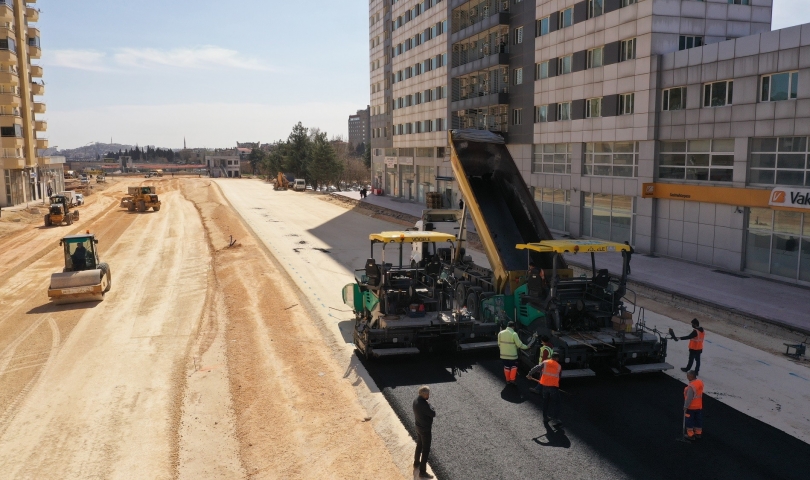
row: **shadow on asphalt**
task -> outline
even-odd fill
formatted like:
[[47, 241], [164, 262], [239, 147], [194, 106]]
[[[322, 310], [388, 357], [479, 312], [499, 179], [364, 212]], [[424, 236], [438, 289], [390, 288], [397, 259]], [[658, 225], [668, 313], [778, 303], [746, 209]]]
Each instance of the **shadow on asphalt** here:
[[[686, 474], [691, 478], [735, 479], [806, 479], [810, 468], [810, 446], [766, 424], [709, 397], [704, 397], [704, 439], [694, 444], [677, 442], [682, 423], [683, 383], [662, 373], [620, 377], [603, 377], [563, 380], [560, 412], [564, 429], [555, 430], [542, 422], [541, 399], [527, 391], [533, 384], [519, 376], [517, 386], [504, 388], [502, 365], [495, 353], [490, 356], [426, 356], [382, 362], [363, 362], [370, 374], [409, 431], [414, 432], [412, 406], [418, 384], [432, 386], [431, 402], [437, 410], [431, 464], [441, 479], [493, 478], [524, 478], [530, 472], [544, 472], [543, 477], [562, 478], [648, 478], [682, 480]], [[785, 412], [798, 417], [802, 412]]]

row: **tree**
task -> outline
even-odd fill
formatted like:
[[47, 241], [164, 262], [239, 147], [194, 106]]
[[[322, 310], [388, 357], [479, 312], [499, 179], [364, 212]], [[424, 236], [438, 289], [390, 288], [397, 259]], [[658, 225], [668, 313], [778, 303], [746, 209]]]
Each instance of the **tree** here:
[[370, 169], [371, 167], [371, 146], [367, 144], [363, 153], [363, 160], [366, 167], [366, 168]]
[[263, 163], [265, 156], [265, 152], [264, 152], [258, 148], [253, 148], [248, 156], [248, 160], [251, 166], [252, 174], [256, 175], [258, 167]]
[[308, 178], [315, 189], [319, 186], [338, 181], [343, 170], [344, 165], [338, 161], [335, 150], [328, 140], [325, 133], [316, 131], [312, 139], [311, 157], [308, 167]]
[[309, 129], [303, 126], [300, 121], [293, 128], [288, 138], [286, 148], [284, 148], [284, 170], [295, 174], [296, 178], [307, 178], [306, 176], [309, 171], [308, 166], [310, 159], [310, 150], [312, 146], [312, 142], [309, 135]]

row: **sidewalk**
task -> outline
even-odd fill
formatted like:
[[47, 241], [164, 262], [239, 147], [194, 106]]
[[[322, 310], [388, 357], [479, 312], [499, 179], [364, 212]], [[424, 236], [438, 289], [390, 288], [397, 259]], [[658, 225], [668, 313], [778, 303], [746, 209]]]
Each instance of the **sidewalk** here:
[[[743, 272], [726, 272], [713, 268], [662, 257], [651, 257], [637, 253], [632, 256], [630, 281], [646, 287], [684, 297], [688, 299], [756, 317], [769, 322], [810, 333], [810, 289], [751, 276]], [[382, 207], [420, 217], [425, 206], [386, 196], [369, 195], [364, 201]], [[597, 268], [608, 268], [612, 274], [621, 274], [621, 257], [612, 255], [597, 257]], [[590, 269], [590, 257], [569, 255], [567, 259], [572, 263]], [[359, 200], [359, 192], [339, 192], [339, 194]]]

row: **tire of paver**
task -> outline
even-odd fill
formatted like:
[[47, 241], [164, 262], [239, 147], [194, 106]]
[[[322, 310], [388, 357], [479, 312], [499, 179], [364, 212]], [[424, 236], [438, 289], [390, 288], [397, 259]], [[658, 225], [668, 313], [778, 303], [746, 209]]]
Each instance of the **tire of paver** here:
[[66, 221], [67, 225], [72, 225], [73, 221], [73, 217], [70, 215], [66, 215]]
[[44, 216], [44, 225], [47, 227], [51, 226], [50, 217], [49, 213]]
[[467, 298], [467, 290], [471, 283], [466, 281], [462, 281], [457, 283], [455, 291], [454, 300], [455, 303], [454, 308], [459, 309], [464, 306]]
[[147, 211], [146, 210], [145, 202], [143, 201], [139, 201], [138, 204], [138, 211], [143, 212]]
[[481, 297], [483, 290], [481, 287], [472, 286], [467, 289], [466, 304], [469, 313], [471, 317], [477, 320], [482, 320], [479, 318]]

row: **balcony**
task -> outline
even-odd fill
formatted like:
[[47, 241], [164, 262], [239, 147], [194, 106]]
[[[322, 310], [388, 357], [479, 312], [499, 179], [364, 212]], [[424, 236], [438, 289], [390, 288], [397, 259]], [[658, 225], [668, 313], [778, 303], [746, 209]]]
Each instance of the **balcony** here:
[[39, 20], [39, 10], [32, 8], [26, 8], [26, 15], [28, 22], [38, 22]]
[[17, 65], [17, 58], [16, 52], [10, 50], [0, 49], [0, 64], [12, 64]]
[[39, 78], [43, 77], [43, 68], [40, 66], [35, 65], [31, 65], [30, 68], [30, 75], [33, 77]]
[[19, 115], [0, 115], [0, 127], [13, 127], [16, 125], [22, 125], [21, 118]]
[[39, 120], [34, 122], [35, 124], [35, 131], [40, 132], [46, 132], [48, 126], [47, 121], [39, 121]]
[[31, 90], [33, 95], [37, 95], [40, 96], [45, 94], [45, 88], [44, 84], [33, 82], [31, 85]]
[[47, 149], [49, 144], [48, 139], [36, 139], [36, 148], [39, 149]]
[[33, 107], [34, 113], [38, 114], [42, 114], [46, 113], [46, 104], [38, 102], [35, 102]]
[[25, 162], [24, 158], [18, 157], [0, 157], [0, 165], [2, 169], [7, 169], [11, 170], [18, 169], [23, 169], [25, 166]]
[[0, 3], [0, 22], [5, 23], [14, 23], [14, 16], [13, 9], [9, 3]]
[[20, 96], [15, 94], [9, 93], [0, 93], [0, 106], [4, 106], [21, 107], [21, 101]]
[[28, 45], [28, 49], [29, 57], [32, 59], [40, 59], [41, 57], [41, 48], [37, 46]]
[[0, 84], [4, 85], [8, 85], [19, 86], [19, 76], [15, 73], [3, 71], [4, 72], [0, 72]]
[[24, 145], [24, 139], [20, 137], [0, 137], [0, 145], [3, 148], [13, 149], [22, 148]]
[[28, 30], [28, 37], [31, 38], [40, 38], [40, 30], [36, 27], [29, 27]]

